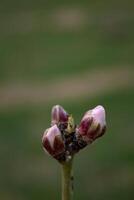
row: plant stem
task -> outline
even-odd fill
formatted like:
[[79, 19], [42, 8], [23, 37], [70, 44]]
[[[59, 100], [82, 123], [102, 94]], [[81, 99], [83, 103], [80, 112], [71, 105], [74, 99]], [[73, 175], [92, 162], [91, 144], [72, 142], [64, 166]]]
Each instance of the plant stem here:
[[73, 160], [71, 159], [70, 161], [63, 163], [62, 164], [62, 200], [72, 200], [73, 190], [73, 181], [72, 168], [72, 164]]

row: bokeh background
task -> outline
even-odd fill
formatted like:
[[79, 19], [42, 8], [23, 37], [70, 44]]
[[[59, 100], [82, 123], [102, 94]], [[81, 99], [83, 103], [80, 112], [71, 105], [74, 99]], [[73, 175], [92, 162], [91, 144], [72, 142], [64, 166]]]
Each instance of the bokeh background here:
[[134, 2], [129, 0], [125, 1], [117, 0], [110, 1], [88, 0], [63, 1], [59, 0], [55, 1], [27, 0], [20, 1], [14, 0], [1, 0], [0, 3], [0, 200], [34, 200], [38, 199], [48, 200], [52, 199], [57, 200], [61, 198], [60, 193], [61, 189], [60, 184], [60, 168], [59, 164], [44, 153], [41, 144], [41, 138], [44, 131], [50, 124], [50, 117], [51, 107], [55, 104], [60, 104], [75, 117], [76, 123], [79, 123], [82, 116], [85, 111], [101, 103], [106, 108], [107, 116], [107, 133], [103, 138], [99, 139], [93, 144], [81, 152], [76, 156], [74, 165], [75, 185], [75, 200], [120, 200], [134, 200], [134, 79]]

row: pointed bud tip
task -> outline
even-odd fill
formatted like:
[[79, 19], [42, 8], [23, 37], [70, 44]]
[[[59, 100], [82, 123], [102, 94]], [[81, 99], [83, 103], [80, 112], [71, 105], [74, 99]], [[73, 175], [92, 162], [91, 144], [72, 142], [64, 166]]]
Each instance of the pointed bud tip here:
[[90, 143], [90, 142], [95, 140], [97, 138], [103, 135], [106, 129], [105, 112], [105, 110], [103, 106], [99, 105], [100, 106], [97, 106], [93, 109], [86, 112], [81, 121], [80, 125], [78, 129], [80, 135], [82, 136], [85, 141]]
[[68, 116], [69, 116], [67, 112], [65, 111], [63, 107], [59, 105], [56, 105], [52, 107], [51, 118], [51, 125], [57, 124], [60, 123], [64, 123], [68, 121]]
[[42, 143], [44, 148], [47, 152], [53, 156], [58, 155], [58, 154], [63, 152], [64, 150], [64, 145], [61, 135], [59, 128], [58, 129], [57, 125], [53, 125], [53, 126], [46, 130], [43, 135], [42, 139]]
[[92, 110], [92, 115], [96, 122], [100, 124], [100, 126], [106, 126], [105, 115], [105, 110], [103, 106], [99, 105], [97, 106], [93, 109]]
[[42, 143], [46, 138], [48, 140], [52, 148], [53, 148], [53, 144], [54, 140], [57, 135], [60, 135], [60, 131], [58, 127], [56, 126], [58, 125], [53, 125], [53, 126], [47, 129], [46, 130], [43, 135], [42, 139]]

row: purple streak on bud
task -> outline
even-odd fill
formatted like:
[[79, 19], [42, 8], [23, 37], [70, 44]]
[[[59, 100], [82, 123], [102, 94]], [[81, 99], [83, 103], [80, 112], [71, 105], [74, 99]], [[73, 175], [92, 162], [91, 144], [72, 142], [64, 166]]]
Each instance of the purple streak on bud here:
[[57, 106], [53, 106], [51, 114], [51, 125], [52, 125], [60, 123], [58, 122], [65, 123], [68, 121], [68, 116], [69, 116], [67, 112], [59, 105], [55, 105]]
[[80, 130], [81, 135], [87, 135], [88, 130], [90, 127], [92, 123], [93, 119], [94, 118], [88, 117], [83, 117], [83, 120], [82, 118], [79, 128], [79, 132]]
[[57, 125], [53, 125], [53, 126], [45, 131], [43, 136], [42, 138], [42, 142], [44, 149], [45, 150], [54, 157], [58, 156], [59, 155], [64, 152], [65, 148], [61, 135], [59, 128], [58, 129]]
[[81, 121], [80, 126], [78, 128], [78, 134], [82, 136], [83, 140], [87, 142], [87, 143], [91, 143], [92, 142], [97, 138], [102, 136], [105, 132], [106, 128], [105, 113], [105, 109], [101, 106], [98, 106], [94, 108], [95, 109], [90, 110], [87, 112], [85, 114]]

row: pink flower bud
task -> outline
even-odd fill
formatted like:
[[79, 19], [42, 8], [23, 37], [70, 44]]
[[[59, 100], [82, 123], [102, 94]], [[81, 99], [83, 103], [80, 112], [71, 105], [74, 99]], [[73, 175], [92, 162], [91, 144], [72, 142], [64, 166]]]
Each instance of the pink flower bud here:
[[82, 138], [85, 142], [90, 143], [92, 142], [97, 138], [103, 135], [106, 129], [105, 113], [105, 109], [101, 106], [98, 106], [93, 109], [88, 111], [89, 112], [86, 112], [80, 123], [80, 126], [78, 128], [78, 135], [82, 136]]
[[45, 150], [54, 157], [56, 157], [64, 152], [65, 149], [61, 134], [61, 133], [58, 127], [56, 126], [58, 125], [53, 125], [52, 127], [47, 129], [44, 133], [42, 140], [42, 142], [44, 149]]
[[59, 105], [55, 105], [57, 106], [53, 106], [51, 116], [51, 125], [58, 124], [59, 122], [64, 123], [66, 123], [68, 120], [68, 116], [69, 116], [67, 112]]

